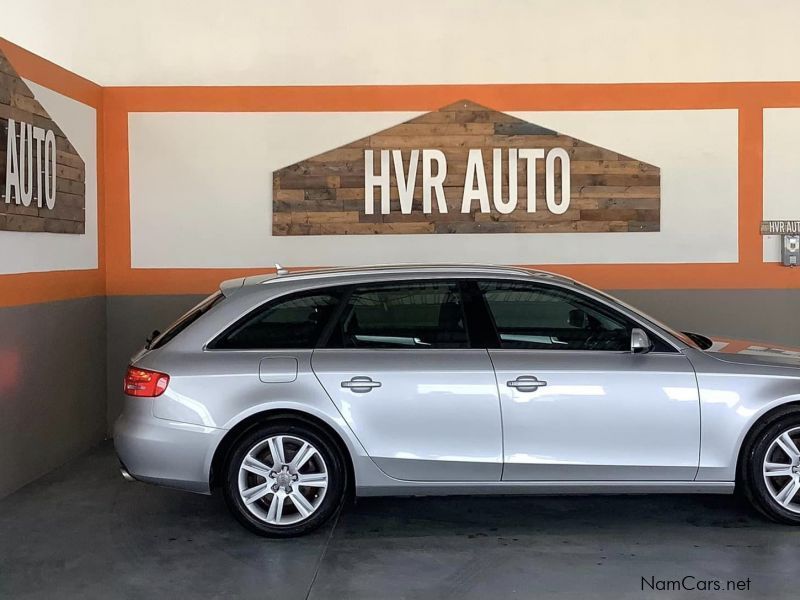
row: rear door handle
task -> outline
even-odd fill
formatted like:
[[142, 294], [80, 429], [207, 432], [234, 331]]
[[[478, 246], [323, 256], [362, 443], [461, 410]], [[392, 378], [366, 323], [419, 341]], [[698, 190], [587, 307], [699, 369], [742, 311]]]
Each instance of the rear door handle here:
[[539, 388], [547, 385], [547, 381], [540, 380], [534, 376], [528, 375], [522, 375], [513, 380], [507, 381], [507, 386], [523, 392], [534, 392]]
[[374, 388], [378, 388], [382, 386], [381, 382], [373, 381], [370, 377], [364, 376], [356, 376], [347, 381], [341, 381], [341, 387], [348, 389], [356, 393], [365, 393], [369, 392]]

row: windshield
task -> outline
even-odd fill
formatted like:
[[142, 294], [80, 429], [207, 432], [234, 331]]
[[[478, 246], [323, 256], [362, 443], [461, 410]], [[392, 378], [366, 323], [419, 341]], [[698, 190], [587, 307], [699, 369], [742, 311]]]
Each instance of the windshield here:
[[687, 334], [676, 330], [621, 300], [611, 295], [581, 283], [576, 282], [577, 286], [583, 288], [601, 296], [617, 304], [642, 317], [654, 325], [658, 327], [688, 346], [697, 349], [705, 349], [698, 342]]

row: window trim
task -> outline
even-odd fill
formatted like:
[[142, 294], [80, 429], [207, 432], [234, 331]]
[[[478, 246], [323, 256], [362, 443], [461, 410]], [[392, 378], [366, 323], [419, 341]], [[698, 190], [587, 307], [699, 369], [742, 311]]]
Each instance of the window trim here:
[[546, 290], [558, 290], [578, 297], [590, 305], [598, 305], [602, 307], [603, 311], [608, 312], [615, 317], [634, 324], [645, 331], [652, 340], [656, 340], [670, 350], [653, 350], [647, 354], [666, 355], [683, 354], [675, 344], [665, 338], [639, 319], [620, 311], [609, 303], [566, 286], [537, 281], [525, 281], [520, 279], [479, 277], [473, 279], [485, 309], [485, 315], [489, 320], [489, 324], [494, 334], [494, 347], [486, 347], [491, 350], [502, 350], [508, 352], [556, 352], [560, 354], [577, 353], [594, 353], [598, 352], [629, 355], [631, 350], [608, 350], [570, 349], [558, 350], [542, 348], [531, 349], [519, 348], [503, 348], [495, 320], [487, 301], [484, 292], [479, 289], [480, 282], [510, 282]]
[[[401, 279], [381, 278], [360, 282], [321, 285], [316, 281], [309, 286], [272, 296], [255, 307], [248, 309], [212, 335], [201, 350], [211, 352], [290, 352], [324, 350], [329, 351], [427, 351], [502, 350], [506, 352], [554, 352], [553, 350], [537, 349], [501, 349], [495, 326], [484, 296], [477, 287], [479, 281], [510, 282], [573, 292], [591, 303], [599, 304], [612, 313], [620, 315], [645, 330], [650, 337], [661, 341], [670, 351], [652, 351], [647, 354], [666, 355], [683, 355], [682, 347], [668, 337], [656, 331], [654, 327], [634, 312], [622, 311], [603, 297], [596, 297], [579, 288], [555, 282], [534, 280], [518, 276], [456, 275], [443, 274], [434, 276], [422, 274]], [[459, 286], [469, 344], [468, 348], [453, 348], [449, 349], [435, 348], [392, 349], [382, 348], [361, 349], [353, 348], [326, 348], [333, 324], [337, 322], [353, 290], [358, 286], [400, 283], [416, 283], [442, 281], [455, 283]], [[214, 349], [209, 346], [241, 320], [272, 303], [296, 294], [319, 294], [339, 290], [341, 295], [339, 302], [313, 348], [226, 349], [222, 348]], [[495, 337], [494, 346], [482, 342], [479, 335], [474, 334], [482, 329], [489, 329]], [[578, 352], [597, 352], [631, 354], [626, 350], [557, 350], [563, 354]], [[478, 298], [471, 298], [467, 291], [471, 285], [475, 287]], [[478, 310], [468, 310], [468, 302], [478, 305]], [[488, 322], [481, 321], [488, 318]]]

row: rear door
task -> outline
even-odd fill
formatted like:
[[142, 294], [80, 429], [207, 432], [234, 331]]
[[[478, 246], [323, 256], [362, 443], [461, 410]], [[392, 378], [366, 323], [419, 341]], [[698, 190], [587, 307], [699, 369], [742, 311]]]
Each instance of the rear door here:
[[391, 477], [403, 480], [428, 481], [498, 481], [502, 468], [502, 434], [498, 393], [493, 368], [484, 344], [474, 349], [468, 333], [461, 287], [455, 280], [396, 282], [362, 285], [352, 288], [324, 347], [315, 349], [311, 366], [331, 398], [378, 467]]

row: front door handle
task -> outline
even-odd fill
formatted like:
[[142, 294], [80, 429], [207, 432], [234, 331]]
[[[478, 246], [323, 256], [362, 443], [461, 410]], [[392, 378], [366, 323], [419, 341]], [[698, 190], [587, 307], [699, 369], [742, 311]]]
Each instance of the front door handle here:
[[366, 393], [372, 390], [372, 389], [381, 387], [381, 382], [373, 381], [370, 377], [364, 376], [356, 376], [347, 381], [341, 381], [341, 387], [345, 388], [357, 393]]
[[534, 376], [528, 375], [523, 375], [507, 382], [507, 387], [514, 388], [522, 392], [534, 392], [539, 388], [547, 385], [547, 381], [540, 380]]

